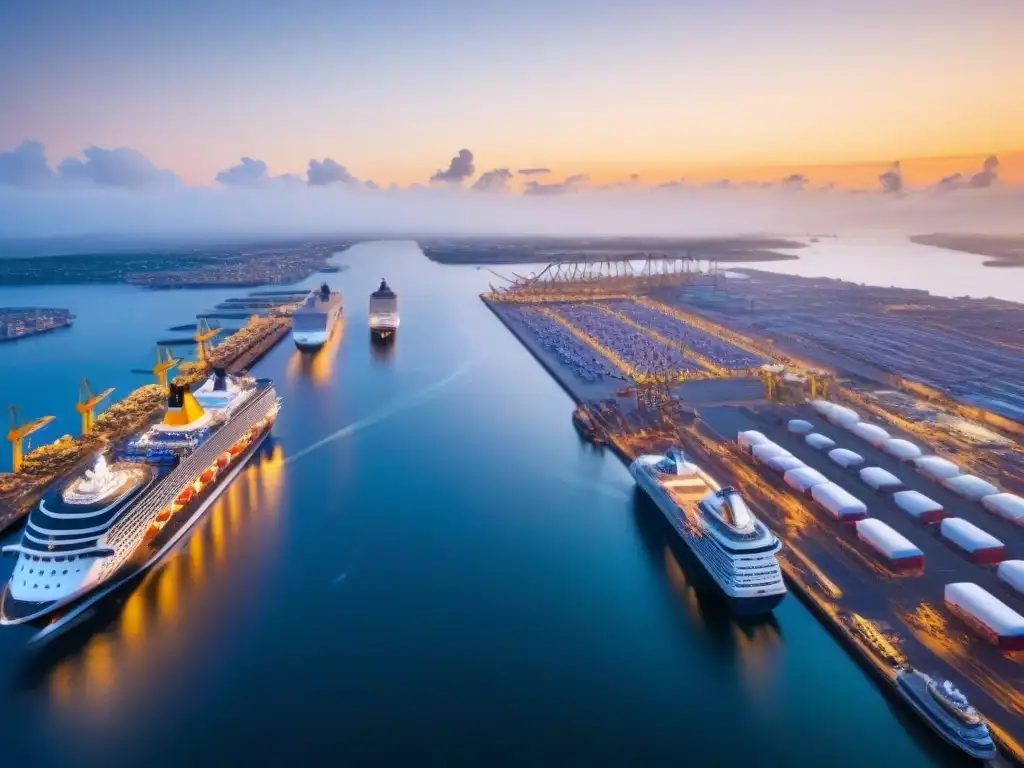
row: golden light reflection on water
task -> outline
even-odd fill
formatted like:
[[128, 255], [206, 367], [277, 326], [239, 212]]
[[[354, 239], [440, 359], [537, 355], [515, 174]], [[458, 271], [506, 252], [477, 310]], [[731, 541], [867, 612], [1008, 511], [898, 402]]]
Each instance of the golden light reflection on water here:
[[694, 626], [699, 629], [705, 628], [698, 595], [694, 587], [688, 582], [684, 571], [669, 546], [665, 544], [663, 554], [666, 574], [673, 589], [681, 599]]
[[314, 353], [303, 353], [296, 349], [290, 358], [286, 367], [286, 381], [293, 384], [301, 378], [309, 380], [313, 385], [318, 387], [326, 385], [331, 381], [335, 365], [345, 332], [345, 320], [342, 316], [335, 325], [327, 341], [321, 349]]
[[85, 624], [80, 630], [87, 639], [43, 673], [53, 711], [72, 716], [78, 725], [114, 723], [136, 702], [145, 701], [170, 678], [218, 615], [225, 601], [245, 592], [232, 587], [246, 578], [246, 571], [263, 562], [278, 518], [284, 458], [282, 448], [278, 445], [257, 454], [188, 537], [183, 548], [176, 551], [132, 589], [114, 620], [106, 626]]

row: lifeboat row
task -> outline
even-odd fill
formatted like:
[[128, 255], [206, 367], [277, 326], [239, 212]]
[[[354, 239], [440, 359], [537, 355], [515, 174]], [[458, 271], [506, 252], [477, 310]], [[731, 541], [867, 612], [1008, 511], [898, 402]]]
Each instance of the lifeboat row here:
[[173, 515], [189, 504], [208, 484], [214, 481], [219, 473], [224, 471], [232, 462], [235, 458], [245, 452], [252, 443], [254, 439], [270, 427], [273, 421], [271, 417], [267, 416], [247, 431], [245, 435], [230, 448], [219, 456], [212, 465], [206, 468], [192, 485], [186, 486], [171, 504], [157, 515], [147, 532], [147, 538], [159, 532]]

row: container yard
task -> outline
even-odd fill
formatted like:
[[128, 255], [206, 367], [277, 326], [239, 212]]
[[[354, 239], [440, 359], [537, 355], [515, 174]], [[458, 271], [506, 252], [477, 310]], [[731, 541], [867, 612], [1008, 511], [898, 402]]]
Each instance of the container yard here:
[[[578, 402], [573, 419], [584, 438], [611, 447], [623, 460], [680, 446], [713, 474], [738, 488], [755, 513], [785, 543], [779, 559], [789, 584], [878, 679], [891, 685], [902, 663], [955, 681], [985, 716], [1005, 754], [1024, 763], [1024, 693], [1019, 681], [1024, 632], [1024, 456], [1013, 419], [958, 399], [957, 388], [911, 381], [918, 358], [927, 358], [932, 370], [952, 371], [960, 358], [955, 350], [948, 369], [936, 317], [904, 332], [918, 346], [912, 356], [895, 351], [884, 370], [875, 357], [859, 356], [869, 343], [853, 345], [847, 367], [841, 343], [829, 349], [801, 338], [791, 343], [746, 317], [726, 323], [722, 314], [678, 300], [692, 294], [683, 275], [674, 286], [638, 275], [628, 284], [619, 277], [604, 295], [598, 281], [588, 280], [575, 295], [570, 281], [541, 287], [535, 277], [484, 295], [482, 299]], [[862, 299], [790, 294], [788, 317], [815, 310], [870, 315], [874, 345], [896, 345], [901, 331], [889, 337], [882, 321], [908, 324], [908, 311], [894, 306], [924, 306], [926, 295], [899, 299], [886, 289], [865, 289], [885, 299], [887, 310]], [[991, 366], [1020, 358], [1001, 334], [1024, 310], [1011, 304], [1012, 311], [987, 338], [983, 324], [968, 322], [986, 377], [1000, 376]], [[839, 285], [832, 292], [856, 294], [856, 286]], [[771, 275], [766, 282], [798, 280]], [[1022, 365], [1004, 383], [1021, 376]], [[756, 300], [751, 315], [764, 311]], [[992, 312], [991, 302], [976, 311]]]

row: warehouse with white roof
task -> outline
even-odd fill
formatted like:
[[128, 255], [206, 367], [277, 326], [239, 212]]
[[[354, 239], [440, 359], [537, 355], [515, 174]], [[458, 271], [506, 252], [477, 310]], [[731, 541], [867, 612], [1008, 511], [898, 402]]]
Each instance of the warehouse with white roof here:
[[920, 448], [914, 444], [906, 440], [899, 438], [892, 438], [883, 442], [880, 447], [885, 452], [903, 461], [909, 461], [922, 456], [922, 452]]
[[835, 445], [835, 441], [825, 435], [818, 433], [810, 433], [804, 437], [805, 443], [810, 446], [818, 450], [827, 450], [832, 449]]
[[802, 493], [808, 493], [813, 486], [829, 482], [827, 478], [817, 470], [811, 467], [805, 466], [800, 468], [790, 470], [785, 473], [784, 478], [785, 482], [791, 487]]
[[942, 520], [940, 524], [940, 532], [943, 538], [973, 562], [977, 564], [990, 564], [999, 562], [1007, 557], [1004, 544], [993, 536], [963, 518], [949, 517]]
[[852, 522], [867, 517], [867, 506], [843, 488], [832, 482], [813, 485], [810, 490], [813, 499], [835, 519], [841, 522]]
[[1024, 498], [1010, 493], [998, 493], [982, 497], [982, 505], [990, 512], [1018, 525], [1024, 526]]
[[943, 479], [941, 482], [946, 488], [963, 497], [978, 502], [987, 496], [998, 494], [999, 490], [996, 486], [985, 480], [976, 476], [968, 474], [964, 474]]
[[976, 584], [969, 582], [946, 584], [944, 596], [944, 602], [947, 609], [988, 641], [1005, 650], [1012, 651], [1024, 650], [1024, 617], [987, 591]]
[[927, 496], [915, 490], [905, 490], [894, 493], [892, 498], [897, 506], [911, 517], [924, 523], [935, 523], [946, 517], [943, 505]]
[[960, 470], [958, 466], [952, 462], [939, 456], [925, 456], [911, 461], [918, 471], [934, 480], [940, 480], [956, 476], [960, 474]]
[[997, 577], [1018, 593], [1024, 596], [1024, 561], [1020, 560], [1008, 560], [1001, 563], [997, 569]]
[[852, 468], [864, 463], [864, 458], [859, 454], [851, 450], [843, 448], [837, 448], [829, 451], [829, 458], [835, 463], [845, 468]]
[[880, 467], [865, 467], [859, 471], [859, 477], [865, 484], [877, 491], [893, 491], [898, 490], [903, 487], [902, 481], [895, 475]]
[[887, 565], [897, 571], [914, 571], [924, 569], [924, 553], [908, 539], [880, 519], [866, 518], [855, 523], [858, 538], [868, 546]]

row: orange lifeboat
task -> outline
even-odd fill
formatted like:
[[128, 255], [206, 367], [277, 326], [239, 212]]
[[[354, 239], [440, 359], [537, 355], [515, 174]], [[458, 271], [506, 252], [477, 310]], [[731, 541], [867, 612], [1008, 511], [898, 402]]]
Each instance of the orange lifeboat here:
[[213, 480], [216, 474], [215, 469], [211, 467], [207, 469], [201, 474], [199, 479], [204, 485], [207, 484]]
[[194, 490], [190, 485], [182, 491], [175, 501], [176, 505], [183, 506], [189, 502], [195, 494]]
[[237, 443], [230, 449], [230, 453], [233, 457], [239, 455], [243, 451], [245, 447], [243, 443]]
[[165, 508], [159, 513], [155, 519], [156, 522], [162, 524], [166, 522], [170, 518], [171, 514], [171, 508]]
[[221, 469], [225, 468], [230, 462], [232, 457], [230, 452], [225, 452], [219, 456], [216, 462], [217, 467]]

